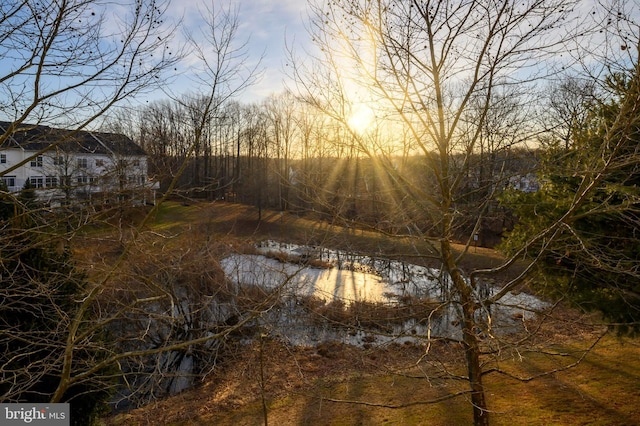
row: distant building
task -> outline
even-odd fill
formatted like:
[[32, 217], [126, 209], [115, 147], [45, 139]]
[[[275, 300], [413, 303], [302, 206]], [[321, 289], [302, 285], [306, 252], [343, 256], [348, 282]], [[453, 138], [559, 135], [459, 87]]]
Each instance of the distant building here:
[[537, 177], [534, 173], [527, 173], [529, 174], [513, 176], [509, 179], [509, 186], [517, 190], [528, 193], [537, 192], [540, 188], [540, 184]]
[[40, 200], [55, 206], [73, 200], [89, 200], [96, 203], [107, 203], [115, 201], [128, 200], [134, 203], [144, 203], [153, 202], [158, 184], [150, 181], [147, 175], [147, 154], [127, 136], [119, 134], [87, 131], [77, 131], [53, 128], [41, 125], [20, 124], [8, 134], [11, 123], [0, 122], [0, 177], [11, 192], [20, 191], [28, 180]]

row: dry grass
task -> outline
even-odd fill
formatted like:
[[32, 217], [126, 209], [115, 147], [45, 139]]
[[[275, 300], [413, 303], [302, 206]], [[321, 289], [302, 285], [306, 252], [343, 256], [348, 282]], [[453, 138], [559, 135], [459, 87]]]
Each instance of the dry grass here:
[[[448, 360], [449, 367], [454, 371], [461, 366], [460, 347], [439, 343], [429, 348], [416, 345], [394, 345], [374, 350], [360, 350], [329, 341], [314, 348], [293, 348], [271, 341], [252, 345], [222, 371], [208, 379], [198, 388], [117, 417], [109, 422], [115, 425], [260, 425], [265, 420], [260, 398], [264, 395], [267, 402], [267, 416], [269, 424], [290, 425], [324, 424], [343, 425], [460, 425], [472, 423], [470, 404], [464, 396], [431, 404], [427, 401], [452, 395], [465, 389], [464, 382], [429, 377], [420, 366], [432, 359]], [[607, 337], [590, 353], [578, 367], [528, 382], [522, 382], [499, 375], [488, 375], [486, 383], [493, 425], [566, 425], [583, 424], [606, 425], [631, 425], [640, 423], [640, 391], [637, 384], [640, 378], [640, 348], [637, 340]], [[504, 362], [503, 367], [529, 375], [556, 368], [558, 361], [538, 352], [533, 352]], [[260, 372], [260, 351], [266, 360]], [[581, 342], [564, 347], [568, 351]]]
[[394, 325], [401, 325], [410, 320], [414, 320], [418, 323], [426, 322], [429, 317], [433, 318], [438, 315], [437, 310], [441, 305], [431, 300], [413, 297], [404, 297], [399, 299], [397, 304], [377, 302], [357, 301], [347, 304], [339, 299], [329, 301], [313, 296], [303, 296], [298, 299], [296, 303], [303, 308], [314, 324], [321, 327], [327, 326], [348, 331], [359, 329], [371, 330], [386, 333], [393, 332]]
[[[132, 411], [104, 420], [110, 425], [265, 425], [262, 402], [266, 402], [268, 423], [274, 425], [463, 425], [472, 423], [471, 405], [465, 396], [451, 397], [466, 390], [466, 381], [451, 378], [464, 373], [464, 354], [459, 344], [440, 341], [359, 349], [328, 341], [313, 347], [292, 347], [275, 340], [262, 340], [248, 345], [204, 379], [196, 388]], [[496, 368], [511, 374], [491, 373], [485, 379], [492, 423], [498, 425], [631, 425], [640, 423], [640, 339], [606, 336], [588, 353], [577, 367], [566, 370], [559, 368], [574, 363], [597, 338], [600, 328], [588, 326], [589, 321], [570, 310], [559, 310], [557, 317], [528, 341], [529, 351], [510, 346], [494, 357], [487, 357], [487, 368]], [[186, 206], [176, 203], [169, 203], [161, 208], [148, 230], [166, 249], [185, 250], [211, 238], [221, 241], [228, 250], [247, 252], [255, 239], [277, 239], [295, 243], [312, 243], [387, 255], [427, 263], [428, 257], [414, 258], [416, 241], [403, 240], [393, 241], [370, 232], [350, 230], [276, 213], [263, 213], [263, 221], [257, 222], [257, 213], [252, 207], [221, 203]], [[352, 318], [344, 306], [328, 306], [309, 299], [309, 310], [345, 322]], [[492, 267], [502, 259], [492, 250], [472, 247], [467, 263]], [[89, 240], [81, 248], [89, 259], [99, 260], [119, 253], [118, 241], [101, 246], [109, 253], [96, 249]], [[554, 370], [559, 371], [531, 380], [515, 380], [515, 376], [525, 379]], [[362, 312], [375, 313], [377, 307], [361, 306]], [[92, 235], [93, 242], [105, 240], [105, 236]], [[444, 370], [452, 374], [445, 378], [437, 375]], [[435, 404], [428, 401], [443, 399]]]
[[[433, 252], [429, 242], [416, 238], [390, 238], [382, 234], [371, 231], [337, 226], [324, 221], [317, 221], [312, 216], [302, 217], [286, 213], [262, 211], [262, 219], [258, 221], [258, 212], [255, 207], [225, 202], [197, 203], [188, 206], [177, 202], [167, 202], [162, 205], [150, 226], [153, 230], [163, 232], [175, 232], [186, 229], [195, 230], [201, 235], [209, 235], [217, 238], [231, 236], [238, 240], [260, 240], [271, 239], [292, 243], [322, 246], [413, 262], [425, 266], [440, 267], [440, 260]], [[466, 270], [477, 266], [490, 267], [500, 264], [503, 258], [496, 250], [480, 247], [470, 247], [461, 265]], [[517, 264], [505, 273], [505, 278], [517, 275], [525, 265]], [[460, 244], [452, 244], [458, 253], [465, 248]]]

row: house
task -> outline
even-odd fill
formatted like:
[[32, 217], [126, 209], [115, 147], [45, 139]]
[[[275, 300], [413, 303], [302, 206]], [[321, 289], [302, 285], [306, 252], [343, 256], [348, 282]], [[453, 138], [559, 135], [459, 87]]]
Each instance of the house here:
[[540, 190], [540, 185], [539, 181], [537, 177], [534, 173], [526, 173], [528, 174], [512, 176], [509, 180], [509, 186], [519, 191], [529, 193], [536, 192]]
[[88, 131], [77, 131], [54, 128], [42, 125], [20, 124], [9, 132], [11, 123], [0, 121], [0, 177], [11, 192], [20, 191], [28, 180], [40, 200], [51, 205], [59, 205], [74, 200], [89, 200], [95, 203], [107, 203], [119, 200], [129, 200], [135, 203], [147, 203], [155, 200], [155, 192], [160, 186], [147, 177], [147, 165], [148, 157], [143, 149], [126, 136], [120, 134]]

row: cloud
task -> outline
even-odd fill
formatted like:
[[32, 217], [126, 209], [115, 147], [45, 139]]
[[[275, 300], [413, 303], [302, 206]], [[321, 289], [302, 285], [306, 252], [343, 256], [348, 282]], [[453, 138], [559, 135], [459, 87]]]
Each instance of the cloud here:
[[[171, 2], [167, 15], [176, 23], [180, 22], [182, 27], [196, 37], [200, 37], [200, 31], [206, 29], [205, 17], [211, 7], [219, 8], [238, 7], [238, 25], [237, 44], [248, 42], [249, 62], [258, 61], [262, 56], [263, 77], [259, 83], [249, 89], [243, 100], [258, 100], [283, 89], [283, 69], [286, 62], [286, 45], [295, 39], [297, 45], [308, 39], [304, 25], [307, 15], [307, 2], [300, 0], [212, 0], [183, 0]], [[173, 89], [182, 92], [194, 91], [194, 80], [189, 78], [189, 74], [199, 68], [196, 59], [193, 55], [183, 61], [178, 72], [180, 76]], [[186, 37], [181, 29], [176, 36], [175, 45], [186, 43]]]

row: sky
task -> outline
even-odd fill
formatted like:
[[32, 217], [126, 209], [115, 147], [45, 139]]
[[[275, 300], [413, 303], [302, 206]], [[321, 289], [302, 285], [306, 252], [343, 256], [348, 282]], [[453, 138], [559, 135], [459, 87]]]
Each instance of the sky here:
[[[258, 101], [272, 94], [284, 90], [284, 81], [286, 77], [284, 71], [287, 60], [286, 49], [287, 45], [293, 45], [297, 50], [308, 43], [309, 37], [305, 28], [308, 15], [307, 0], [172, 0], [168, 14], [174, 19], [182, 17], [184, 27], [196, 34], [204, 25], [202, 16], [204, 12], [203, 1], [217, 8], [230, 6], [238, 8], [239, 31], [237, 41], [241, 42], [248, 41], [249, 58], [252, 62], [263, 56], [262, 65], [264, 72], [259, 83], [251, 87], [242, 95], [242, 100], [251, 101]], [[174, 82], [174, 92], [183, 93], [193, 87], [193, 81], [188, 78], [190, 71], [190, 58], [186, 58], [178, 77]], [[183, 35], [178, 33], [178, 40], [183, 40]]]
[[[187, 38], [185, 30], [196, 36], [208, 26], [204, 18], [208, 15], [207, 9], [219, 11], [231, 8], [238, 12], [238, 31], [235, 42], [248, 45], [247, 60], [255, 62], [262, 58], [260, 80], [245, 91], [238, 99], [243, 102], [258, 102], [272, 94], [283, 92], [285, 85], [286, 45], [295, 45], [297, 51], [302, 45], [309, 46], [309, 37], [305, 28], [308, 19], [307, 0], [150, 0], [148, 4], [168, 7], [163, 17], [164, 27], [158, 30], [158, 38], [164, 37], [165, 31], [177, 26], [173, 41], [169, 43], [172, 52], [179, 52], [181, 47], [186, 48]], [[194, 54], [184, 58], [173, 70], [168, 69], [162, 80], [163, 90], [144, 91], [129, 99], [130, 103], [121, 103], [126, 106], [142, 104], [155, 101], [167, 100], [172, 96], [180, 96], [206, 90], [193, 76], [197, 68]], [[87, 4], [87, 10], [81, 10], [83, 26], [88, 22], [100, 22], [104, 38], [116, 44], [123, 30], [133, 19], [134, 0], [98, 0]], [[0, 83], [0, 120], [12, 120], [25, 109], [31, 98], [23, 94], [33, 86], [34, 70], [29, 70]], [[14, 39], [4, 40], [0, 44], [0, 78], [7, 77], [22, 65], [32, 52], [28, 43], [23, 46], [19, 33]], [[61, 72], [69, 79], [50, 77], [40, 80], [42, 93], [54, 92], [58, 87], [72, 87], [73, 76], [84, 77], [94, 71], [89, 66], [86, 73], [73, 74], [76, 70], [66, 66]], [[116, 89], [107, 85], [103, 94], [99, 89], [95, 93], [97, 98], [90, 98], [94, 105], [100, 105], [103, 99], [108, 99]], [[18, 5], [16, 1], [0, 0], [0, 10], [4, 13]], [[67, 90], [58, 98], [61, 103], [74, 103], [73, 90]], [[20, 8], [13, 21], [15, 25], [25, 17], [30, 18], [30, 12], [25, 8]], [[55, 15], [49, 14], [32, 25], [51, 25]], [[33, 5], [49, 5], [55, 2], [39, 2], [33, 0]], [[79, 92], [91, 90], [91, 84], [80, 87]], [[60, 38], [58, 48], [64, 50], [65, 40]], [[80, 66], [77, 60], [80, 54], [73, 59], [76, 68]], [[12, 102], [18, 95], [23, 102]], [[94, 112], [88, 107], [87, 117]], [[27, 120], [35, 120], [37, 112]], [[80, 114], [72, 120], [82, 120]], [[57, 67], [51, 74], [59, 72]], [[15, 45], [23, 47], [16, 50]], [[111, 46], [105, 45], [105, 51]]]
[[[261, 66], [263, 73], [259, 82], [248, 88], [239, 100], [245, 102], [259, 101], [274, 93], [282, 92], [285, 86], [287, 63], [286, 46], [292, 46], [298, 57], [305, 57], [305, 50], [314, 49], [306, 28], [309, 20], [309, 12], [308, 0], [157, 0], [170, 2], [164, 19], [176, 23], [180, 22], [181, 26], [177, 31], [174, 43], [176, 47], [186, 43], [185, 28], [196, 34], [207, 25], [202, 17], [206, 12], [206, 6], [220, 8], [235, 7], [238, 11], [239, 32], [236, 41], [240, 43], [247, 41], [249, 60], [255, 61], [264, 56]], [[145, 99], [136, 98], [134, 104], [145, 101], [164, 100], [168, 98], [167, 92], [178, 95], [206, 90], [194, 80], [193, 75], [197, 66], [192, 55], [183, 60], [175, 70], [165, 75], [169, 80], [165, 87], [165, 92], [158, 90], [151, 94], [144, 94]], [[108, 14], [114, 18], [109, 24], [118, 25], [121, 18], [126, 17], [126, 7], [134, 4], [133, 0], [99, 0], [98, 4], [108, 4]], [[627, 0], [625, 7], [638, 13], [640, 0]], [[370, 111], [363, 110], [356, 114], [363, 117], [360, 121], [366, 124]], [[10, 68], [2, 63], [7, 60], [0, 55], [0, 74]], [[588, 9], [595, 0], [585, 0], [581, 6]], [[116, 35], [118, 27], [110, 28]], [[6, 45], [6, 52], [13, 52]], [[17, 88], [14, 93], [20, 93]]]
[[[302, 50], [311, 48], [310, 38], [305, 27], [308, 21], [309, 8], [307, 0], [171, 0], [169, 15], [174, 19], [182, 18], [184, 27], [195, 33], [205, 25], [202, 16], [205, 9], [204, 4], [218, 8], [229, 7], [237, 7], [239, 12], [239, 28], [238, 41], [249, 41], [249, 55], [253, 61], [264, 55], [262, 65], [264, 73], [260, 81], [246, 91], [241, 100], [250, 101], [263, 99], [273, 93], [281, 92], [285, 86], [284, 81], [287, 77], [285, 73], [287, 59], [286, 46], [293, 46], [296, 52], [303, 54]], [[194, 82], [188, 78], [191, 72], [189, 58], [187, 58], [180, 69], [173, 83], [173, 93], [182, 93], [193, 91], [195, 87]], [[595, 0], [586, 0], [580, 3], [580, 8], [590, 12]], [[633, 9], [639, 0], [634, 0], [627, 8]], [[179, 34], [179, 40], [184, 35]], [[591, 13], [584, 12], [585, 16]]]

